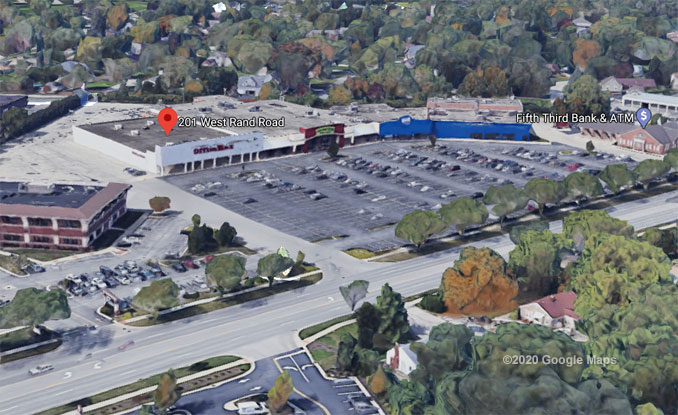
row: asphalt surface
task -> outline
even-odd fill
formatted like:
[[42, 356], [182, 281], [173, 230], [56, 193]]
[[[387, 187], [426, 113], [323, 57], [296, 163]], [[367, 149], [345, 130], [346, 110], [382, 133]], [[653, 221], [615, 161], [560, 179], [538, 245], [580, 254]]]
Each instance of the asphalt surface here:
[[[265, 299], [162, 325], [143, 328], [124, 328], [117, 325], [103, 326], [48, 354], [3, 365], [3, 376], [0, 382], [0, 409], [1, 413], [32, 413], [100, 392], [173, 367], [180, 367], [211, 356], [233, 354], [256, 360], [297, 348], [295, 334], [298, 329], [348, 313], [348, 308], [341, 298], [337, 287], [356, 279], [370, 280], [370, 288], [366, 301], [374, 301], [382, 285], [387, 282], [405, 296], [422, 292], [438, 285], [443, 271], [457, 260], [461, 247], [395, 264], [362, 262], [317, 244], [310, 244], [285, 235], [282, 241], [287, 247], [306, 249], [308, 261], [314, 262], [324, 270], [325, 278], [317, 284], [292, 292], [282, 293]], [[676, 221], [676, 204], [666, 200], [678, 196], [677, 191], [643, 200], [626, 203], [613, 208], [610, 215], [629, 221], [636, 229]], [[513, 245], [506, 235], [468, 244], [488, 247], [507, 257]], [[32, 378], [27, 373], [28, 369], [42, 363], [52, 363], [56, 371]], [[268, 233], [252, 233], [251, 239], [254, 244], [262, 238], [276, 238], [276, 230], [267, 227]], [[246, 218], [231, 216], [238, 229], [245, 228]], [[121, 351], [118, 347], [134, 339], [134, 344]], [[265, 228], [262, 224], [251, 224], [252, 230]], [[561, 225], [553, 222], [552, 229], [557, 231]], [[196, 202], [190, 196], [183, 203]]]
[[331, 381], [324, 378], [312, 363], [308, 355], [299, 348], [285, 353], [256, 361], [254, 371], [242, 378], [229, 382], [218, 387], [182, 396], [174, 406], [189, 411], [194, 415], [205, 414], [237, 414], [233, 411], [227, 411], [223, 409], [225, 403], [253, 394], [266, 394], [280, 373], [275, 362], [290, 373], [295, 388], [302, 392], [305, 396], [300, 395], [296, 392], [291, 395], [289, 401], [298, 407], [306, 411], [307, 415], [323, 415], [324, 411], [313, 401], [319, 401], [333, 414], [346, 414], [351, 412], [351, 406], [349, 402], [349, 396], [364, 396], [360, 389], [353, 380], [347, 378]]
[[[453, 195], [470, 197], [477, 192], [484, 192], [492, 185], [511, 183], [521, 187], [534, 177], [564, 178], [569, 173], [566, 167], [577, 164], [584, 168], [601, 170], [608, 164], [626, 162], [616, 160], [612, 154], [602, 153], [591, 157], [572, 147], [560, 144], [543, 145], [520, 142], [475, 142], [467, 140], [440, 140], [435, 148], [422, 141], [385, 141], [341, 149], [338, 160], [330, 161], [325, 153], [315, 153], [271, 160], [245, 166], [230, 166], [165, 177], [165, 181], [246, 217], [310, 242], [342, 237], [333, 244], [336, 249], [365, 248], [376, 252], [401, 246], [402, 242], [394, 236], [393, 225], [405, 214], [417, 209], [438, 209], [443, 204], [452, 201]], [[514, 163], [516, 172], [498, 169], [472, 161], [450, 151], [456, 151], [477, 159], [486, 158]], [[636, 162], [627, 162], [630, 169]]]

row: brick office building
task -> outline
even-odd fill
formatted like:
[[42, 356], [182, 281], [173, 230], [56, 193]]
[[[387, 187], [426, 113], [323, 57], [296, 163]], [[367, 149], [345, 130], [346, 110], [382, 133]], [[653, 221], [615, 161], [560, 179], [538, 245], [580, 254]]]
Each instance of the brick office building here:
[[663, 125], [648, 125], [645, 129], [635, 124], [611, 123], [580, 123], [578, 126], [583, 135], [609, 140], [618, 146], [644, 152], [658, 154], [664, 154], [671, 149], [678, 147], [678, 124], [670, 122], [668, 122]]
[[0, 246], [9, 247], [23, 247], [53, 249], [63, 249], [86, 250], [90, 248], [95, 240], [111, 227], [114, 222], [126, 212], [126, 198], [130, 185], [118, 183], [110, 183], [105, 186], [95, 186], [72, 184], [52, 184], [48, 185], [13, 182], [0, 182]]

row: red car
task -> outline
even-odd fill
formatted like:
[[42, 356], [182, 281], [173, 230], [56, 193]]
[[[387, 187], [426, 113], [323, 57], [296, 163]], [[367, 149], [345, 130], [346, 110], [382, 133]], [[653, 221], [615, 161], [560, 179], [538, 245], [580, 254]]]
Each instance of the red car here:
[[570, 172], [574, 171], [580, 167], [581, 167], [581, 165], [577, 163], [570, 165], [565, 168]]
[[452, 171], [455, 171], [460, 170], [460, 166], [459, 165], [455, 165], [453, 166], [448, 170]]
[[199, 267], [196, 263], [191, 260], [186, 260], [182, 262], [184, 266], [188, 269], [198, 269]]
[[123, 351], [128, 347], [135, 344], [133, 340], [129, 340], [127, 343], [120, 346], [119, 345], [119, 350], [122, 351]]

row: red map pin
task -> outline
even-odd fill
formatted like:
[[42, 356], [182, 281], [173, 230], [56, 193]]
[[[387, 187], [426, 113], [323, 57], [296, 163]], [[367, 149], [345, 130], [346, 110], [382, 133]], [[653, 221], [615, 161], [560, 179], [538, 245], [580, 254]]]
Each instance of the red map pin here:
[[158, 115], [158, 121], [159, 123], [166, 133], [167, 137], [173, 128], [177, 122], [177, 115], [176, 111], [168, 107], [161, 110]]

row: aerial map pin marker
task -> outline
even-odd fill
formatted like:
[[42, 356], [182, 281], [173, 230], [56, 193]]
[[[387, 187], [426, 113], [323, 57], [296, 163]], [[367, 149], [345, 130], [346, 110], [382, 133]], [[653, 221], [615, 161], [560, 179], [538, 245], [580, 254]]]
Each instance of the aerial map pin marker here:
[[646, 126], [649, 122], [651, 120], [652, 114], [650, 110], [646, 108], [641, 108], [636, 111], [636, 118], [637, 120], [640, 124], [644, 130]]
[[164, 108], [159, 112], [158, 117], [158, 121], [159, 123], [166, 133], [167, 137], [170, 132], [176, 124], [177, 120], [177, 113], [171, 108]]

